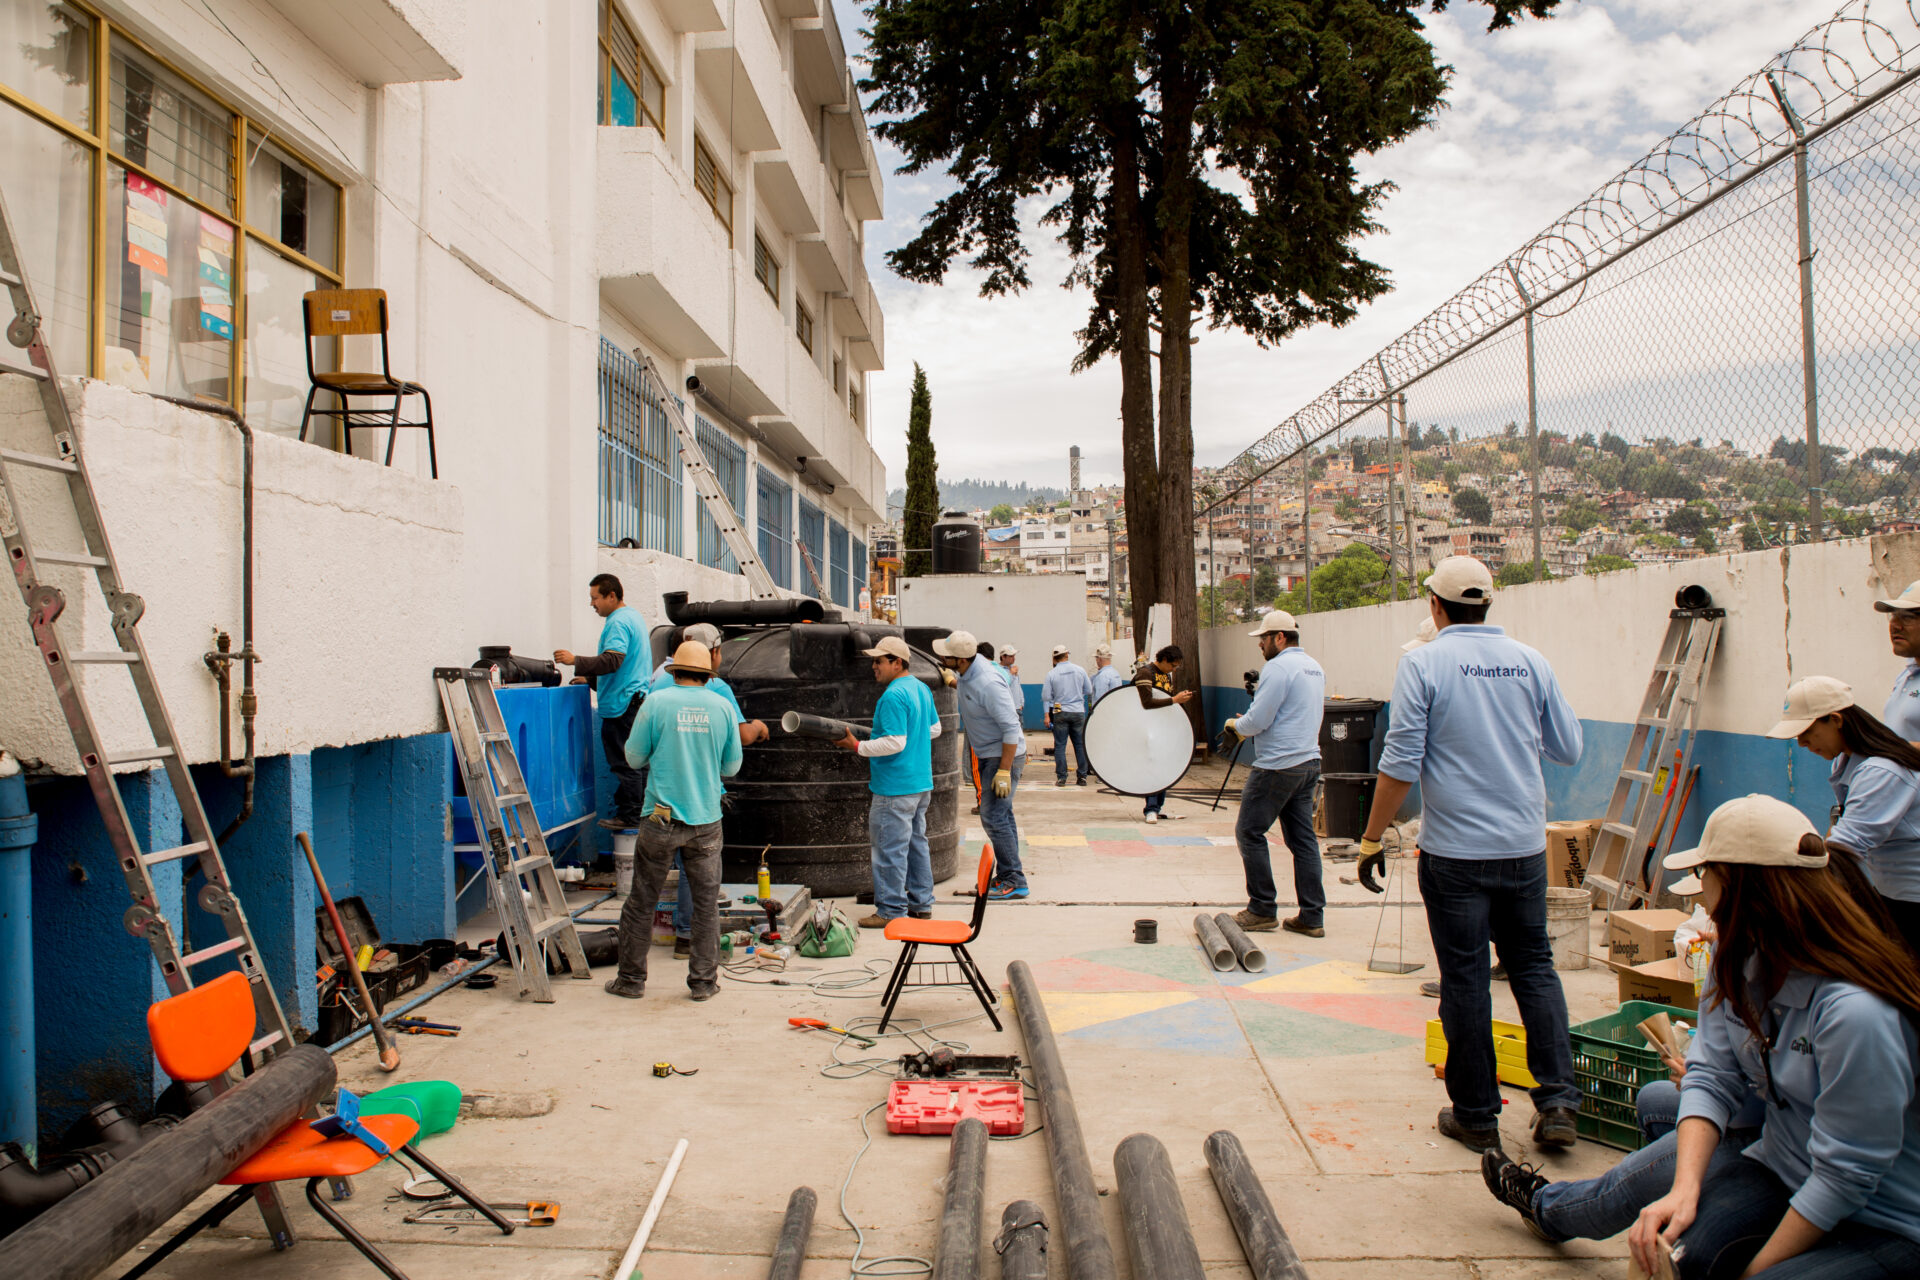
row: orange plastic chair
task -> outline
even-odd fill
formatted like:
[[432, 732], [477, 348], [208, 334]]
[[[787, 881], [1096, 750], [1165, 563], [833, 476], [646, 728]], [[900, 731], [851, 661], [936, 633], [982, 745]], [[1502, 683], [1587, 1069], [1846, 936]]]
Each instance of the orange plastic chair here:
[[[219, 1224], [253, 1197], [257, 1186], [306, 1178], [306, 1198], [315, 1211], [391, 1280], [408, 1280], [403, 1272], [323, 1200], [318, 1189], [323, 1181], [364, 1173], [388, 1157], [351, 1135], [321, 1135], [302, 1118], [290, 1125], [218, 1182], [236, 1189], [189, 1224], [122, 1278], [128, 1280], [144, 1275], [200, 1231]], [[148, 1029], [157, 1060], [169, 1076], [184, 1083], [199, 1083], [221, 1076], [247, 1050], [255, 1028], [256, 1012], [247, 978], [236, 971], [149, 1006]], [[402, 1152], [509, 1236], [515, 1227], [412, 1145], [420, 1125], [412, 1118], [396, 1115], [364, 1116], [359, 1123], [388, 1146]]]
[[959, 969], [997, 1030], [1004, 1030], [995, 1010], [997, 995], [982, 976], [966, 947], [980, 935], [995, 864], [994, 852], [990, 844], [983, 846], [976, 879], [976, 895], [971, 921], [895, 918], [886, 925], [884, 937], [904, 944], [889, 978], [883, 998], [883, 1011], [878, 1030], [884, 1032], [905, 987], [951, 986], [947, 981], [912, 981], [911, 974], [919, 947], [925, 945], [950, 947], [953, 958], [951, 962], [920, 962], [944, 969], [949, 963]]

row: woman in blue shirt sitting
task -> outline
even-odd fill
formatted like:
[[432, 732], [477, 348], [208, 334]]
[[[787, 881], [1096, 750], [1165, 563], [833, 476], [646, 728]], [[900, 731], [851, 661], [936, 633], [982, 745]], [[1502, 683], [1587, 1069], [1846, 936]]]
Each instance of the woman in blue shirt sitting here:
[[1790, 688], [1783, 718], [1767, 736], [1792, 739], [1832, 763], [1830, 781], [1836, 798], [1826, 842], [1857, 852], [1907, 945], [1920, 956], [1920, 750], [1901, 738], [1870, 713], [1856, 705], [1849, 685], [1828, 677], [1811, 677]]
[[[1915, 1089], [1916, 1016], [1920, 1016], [1920, 970], [1899, 940], [1876, 922], [1876, 911], [1850, 896], [1830, 866], [1825, 844], [1799, 810], [1771, 797], [1752, 795], [1721, 805], [1708, 819], [1698, 848], [1668, 855], [1668, 868], [1700, 870], [1673, 887], [1676, 893], [1698, 893], [1719, 935], [1700, 1022], [1681, 1089], [1676, 1164], [1672, 1191], [1643, 1210], [1628, 1236], [1635, 1261], [1653, 1275], [1667, 1246], [1681, 1280], [1724, 1280], [1764, 1274], [1770, 1280], [1803, 1280], [1920, 1275], [1920, 1106]], [[1709, 1166], [1726, 1126], [1752, 1089], [1765, 1103], [1761, 1134], [1742, 1159]]]

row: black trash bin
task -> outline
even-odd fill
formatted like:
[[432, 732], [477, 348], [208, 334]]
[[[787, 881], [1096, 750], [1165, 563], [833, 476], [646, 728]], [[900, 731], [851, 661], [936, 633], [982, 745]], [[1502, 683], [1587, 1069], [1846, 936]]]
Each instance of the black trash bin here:
[[1329, 698], [1325, 702], [1319, 740], [1324, 775], [1368, 773], [1372, 767], [1371, 747], [1377, 715], [1384, 704], [1376, 699]]
[[1325, 774], [1321, 776], [1323, 821], [1326, 837], [1357, 842], [1363, 834], [1374, 796], [1378, 775], [1372, 773], [1350, 774]]

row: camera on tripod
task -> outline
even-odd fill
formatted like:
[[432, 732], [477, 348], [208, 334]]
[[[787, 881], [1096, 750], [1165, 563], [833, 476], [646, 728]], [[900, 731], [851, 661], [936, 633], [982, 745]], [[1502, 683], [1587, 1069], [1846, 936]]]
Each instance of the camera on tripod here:
[[1260, 672], [1255, 670], [1243, 671], [1243, 685], [1249, 696], [1254, 695], [1260, 676]]

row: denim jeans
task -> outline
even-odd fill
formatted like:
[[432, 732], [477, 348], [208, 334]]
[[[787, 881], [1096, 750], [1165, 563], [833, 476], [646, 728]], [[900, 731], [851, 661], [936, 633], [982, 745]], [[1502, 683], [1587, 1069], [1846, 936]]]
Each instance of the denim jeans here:
[[1013, 802], [1027, 757], [1015, 756], [1011, 767], [1012, 783], [1008, 796], [1002, 798], [994, 795], [993, 780], [998, 770], [997, 759], [981, 760], [981, 778], [980, 821], [986, 839], [995, 852], [995, 882], [1021, 887], [1027, 884], [1020, 861], [1019, 838], [1013, 812]]
[[721, 871], [722, 829], [720, 821], [695, 826], [673, 821], [662, 823], [648, 819], [639, 823], [633, 885], [621, 912], [618, 940], [618, 971], [621, 978], [645, 983], [651, 946], [654, 915], [667, 872], [677, 854], [682, 858], [683, 882], [691, 881], [692, 906], [691, 949], [688, 985], [693, 991], [718, 986], [718, 899]]
[[625, 712], [620, 715], [602, 718], [600, 722], [603, 749], [610, 770], [616, 781], [613, 816], [631, 826], [637, 826], [644, 815], [645, 773], [630, 766], [627, 761], [625, 749], [644, 699], [636, 695]]
[[1084, 781], [1089, 773], [1084, 736], [1086, 712], [1056, 711], [1051, 714], [1051, 725], [1054, 742], [1054, 761], [1057, 781], [1064, 782], [1067, 777], [1067, 748], [1070, 742], [1073, 752], [1076, 779]]
[[676, 853], [674, 857], [674, 866], [680, 871], [674, 916], [674, 930], [677, 938], [691, 938], [692, 896], [690, 882], [685, 870], [683, 857]]
[[1530, 1093], [1536, 1109], [1579, 1106], [1580, 1095], [1574, 1076], [1565, 997], [1552, 960], [1545, 922], [1546, 861], [1543, 855], [1487, 859], [1452, 858], [1423, 852], [1418, 858], [1418, 879], [1440, 975], [1440, 1014], [1449, 1049], [1445, 1081], [1456, 1119], [1470, 1129], [1496, 1127], [1502, 1113], [1493, 1037], [1489, 940], [1498, 952], [1527, 1032], [1527, 1067], [1538, 1083]]
[[1326, 901], [1322, 875], [1322, 860], [1313, 825], [1313, 797], [1320, 770], [1319, 761], [1279, 770], [1251, 768], [1243, 788], [1235, 833], [1244, 866], [1251, 914], [1269, 917], [1277, 916], [1277, 893], [1266, 832], [1278, 821], [1293, 861], [1293, 879], [1303, 925], [1322, 926]]
[[1167, 796], [1166, 791], [1146, 795], [1143, 799], [1143, 817], [1149, 813], [1159, 813], [1163, 812]]
[[875, 913], [887, 920], [907, 915], [910, 910], [930, 913], [933, 905], [933, 882], [927, 828], [931, 791], [911, 795], [870, 797], [869, 826]]
[[[1629, 1228], [1643, 1208], [1671, 1191], [1677, 1153], [1678, 1086], [1661, 1079], [1642, 1087], [1636, 1100], [1639, 1127], [1648, 1144], [1626, 1155], [1606, 1174], [1587, 1180], [1550, 1182], [1535, 1193], [1532, 1206], [1536, 1223], [1556, 1242], [1577, 1238], [1606, 1239]], [[1726, 1129], [1709, 1166], [1709, 1177], [1724, 1162], [1735, 1159], [1761, 1135], [1757, 1128]]]
[[[1794, 1191], [1760, 1161], [1741, 1158], [1713, 1164], [1704, 1179], [1697, 1218], [1675, 1245], [1674, 1261], [1681, 1280], [1730, 1280], [1741, 1275], [1784, 1218]], [[1811, 1249], [1765, 1270], [1766, 1280], [1855, 1280], [1920, 1276], [1920, 1242], [1848, 1219], [1840, 1223]]]

